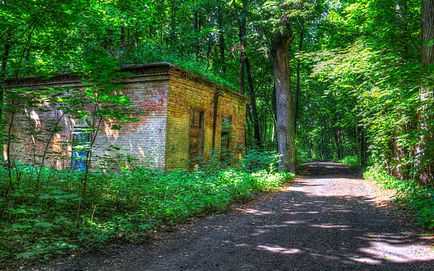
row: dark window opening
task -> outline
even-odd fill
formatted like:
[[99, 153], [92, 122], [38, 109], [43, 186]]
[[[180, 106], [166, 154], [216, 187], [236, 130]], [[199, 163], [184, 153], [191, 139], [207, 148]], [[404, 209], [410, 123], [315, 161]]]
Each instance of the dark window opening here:
[[90, 146], [90, 136], [91, 134], [89, 128], [75, 128], [72, 137], [72, 168], [77, 169], [84, 171], [86, 170], [89, 150]]
[[229, 116], [222, 116], [221, 135], [221, 159], [224, 160], [229, 160], [231, 157], [231, 138], [232, 118]]
[[190, 126], [190, 130], [189, 135], [190, 136], [189, 143], [189, 158], [194, 164], [194, 160], [198, 160], [199, 158], [203, 157], [204, 149], [204, 113], [202, 110], [194, 109], [191, 112]]

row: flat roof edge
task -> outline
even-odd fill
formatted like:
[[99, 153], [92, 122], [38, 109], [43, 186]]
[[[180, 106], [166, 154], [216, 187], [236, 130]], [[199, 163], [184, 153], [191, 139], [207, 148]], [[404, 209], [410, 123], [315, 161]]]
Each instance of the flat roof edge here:
[[143, 71], [154, 68], [168, 68], [169, 76], [172, 72], [172, 70], [185, 74], [197, 80], [202, 81], [218, 89], [229, 93], [239, 97], [247, 102], [248, 101], [248, 97], [238, 91], [213, 81], [205, 77], [190, 71], [168, 62], [155, 62], [157, 63], [143, 64], [134, 64], [122, 66], [122, 71]]
[[[121, 72], [131, 72], [137, 74], [131, 77], [148, 76], [152, 76], [152, 73], [147, 74], [144, 72], [161, 69], [164, 69], [164, 74], [169, 76], [174, 71], [187, 75], [193, 79], [201, 81], [216, 88], [221, 91], [229, 93], [248, 102], [248, 97], [233, 89], [213, 81], [205, 77], [168, 62], [154, 62], [156, 63], [142, 64], [130, 64], [121, 66], [119, 70]], [[73, 84], [79, 85], [83, 77], [79, 74], [59, 73], [46, 77], [26, 77], [18, 79], [9, 79], [5, 81], [5, 88], [31, 87], [37, 87], [59, 85], [69, 85]], [[120, 80], [121, 84], [125, 79], [125, 83], [128, 83], [128, 78]], [[159, 74], [162, 74], [160, 70]]]

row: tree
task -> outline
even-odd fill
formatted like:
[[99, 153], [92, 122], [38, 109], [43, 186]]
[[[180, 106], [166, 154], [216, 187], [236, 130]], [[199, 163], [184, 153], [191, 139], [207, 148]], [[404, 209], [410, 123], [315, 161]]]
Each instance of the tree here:
[[421, 40], [422, 44], [421, 49], [421, 63], [425, 73], [423, 76], [420, 88], [420, 98], [423, 105], [421, 115], [421, 127], [422, 131], [421, 140], [421, 145], [419, 148], [419, 157], [422, 169], [420, 179], [427, 184], [430, 180], [434, 179], [433, 173], [434, 169], [433, 164], [429, 162], [432, 158], [434, 154], [434, 127], [432, 122], [434, 121], [433, 108], [434, 87], [433, 86], [432, 81], [434, 74], [432, 70], [432, 66], [434, 63], [434, 0], [422, 0], [422, 19]]
[[242, 92], [244, 92], [245, 86], [244, 88], [245, 74], [247, 77], [247, 85], [249, 100], [248, 111], [249, 109], [249, 115], [253, 125], [254, 137], [254, 146], [259, 149], [262, 145], [259, 120], [257, 108], [256, 95], [253, 83], [251, 68], [249, 60], [247, 54], [247, 24], [248, 8], [249, 0], [242, 0], [242, 5], [240, 9], [239, 28], [240, 52], [240, 87]]
[[295, 115], [293, 101], [288, 52], [293, 39], [293, 35], [290, 23], [285, 13], [280, 19], [280, 24], [273, 34], [272, 47], [273, 70], [276, 95], [276, 111], [278, 152], [280, 157], [279, 162], [279, 169], [282, 171], [289, 171], [296, 172], [295, 120]]

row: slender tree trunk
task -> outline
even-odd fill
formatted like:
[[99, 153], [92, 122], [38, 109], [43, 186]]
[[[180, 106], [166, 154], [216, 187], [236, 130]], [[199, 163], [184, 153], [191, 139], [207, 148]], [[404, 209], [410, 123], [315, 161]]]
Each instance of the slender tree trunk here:
[[54, 123], [53, 127], [50, 131], [49, 137], [45, 145], [44, 152], [43, 150], [40, 166], [37, 175], [37, 179], [36, 190], [39, 191], [40, 187], [41, 176], [43, 169], [44, 168], [46, 159], [48, 154], [49, 148], [52, 143], [53, 138], [59, 128], [59, 124], [62, 120], [65, 114], [66, 113], [61, 113], [60, 117], [58, 117], [57, 121]]
[[[252, 121], [253, 126], [254, 138], [254, 145], [259, 148], [262, 147], [262, 143], [261, 139], [259, 119], [257, 110], [256, 97], [255, 90], [253, 84], [253, 80], [251, 74], [250, 64], [246, 54], [247, 48], [247, 32], [246, 28], [247, 24], [247, 10], [248, 0], [243, 0], [243, 4], [239, 22], [239, 30], [240, 48], [241, 52], [240, 57], [240, 65], [245, 68], [239, 70], [245, 71], [247, 76], [249, 102], [249, 110]], [[242, 85], [244, 88], [244, 81]], [[244, 80], [244, 74], [242, 79]]]
[[224, 10], [223, 5], [224, 5], [222, 1], [219, 1], [218, 7], [217, 22], [218, 29], [219, 33], [219, 58], [221, 69], [221, 73], [223, 77], [226, 73], [226, 69], [225, 52], [225, 46], [224, 29], [224, 25], [223, 14]]
[[248, 85], [250, 102], [250, 106], [253, 124], [254, 126], [254, 143], [256, 147], [260, 148], [262, 147], [262, 143], [260, 129], [259, 119], [256, 102], [256, 95], [253, 84], [253, 80], [251, 74], [250, 64], [248, 59], [247, 56], [244, 60], [246, 74], [247, 76], [247, 81]]
[[[434, 87], [430, 84], [429, 79], [422, 78], [422, 81], [420, 87], [420, 98], [423, 105], [420, 116], [421, 137], [421, 141], [418, 152], [419, 153], [418, 162], [421, 168], [420, 173], [420, 180], [426, 184], [427, 184], [434, 179], [433, 173], [434, 169], [432, 163], [434, 152], [433, 142], [434, 136], [433, 131], [434, 129], [432, 124], [434, 116], [432, 100], [434, 95], [433, 96]], [[421, 62], [423, 67], [426, 68], [434, 63], [434, 47], [432, 44], [434, 41], [434, 0], [422, 0], [422, 31], [421, 40], [422, 44], [421, 51]], [[433, 76], [432, 72], [427, 70], [427, 75], [423, 76], [427, 78]]]
[[[360, 162], [362, 167], [364, 167], [366, 164], [367, 151], [366, 138], [364, 127], [362, 126], [360, 129], [359, 135], [360, 149]], [[359, 130], [358, 128], [357, 130]]]
[[[295, 119], [294, 123], [295, 127], [295, 133], [297, 133], [297, 124], [299, 116], [299, 102], [301, 87], [301, 60], [297, 59], [296, 81], [295, 104]], [[299, 32], [298, 52], [301, 53], [303, 46], [304, 30], [304, 26], [302, 26]]]
[[[0, 98], [0, 146], [2, 146], [2, 150], [5, 143], [5, 137], [6, 117], [6, 113], [7, 99], [5, 82], [6, 78], [7, 70], [7, 65], [11, 48], [12, 48], [11, 44], [9, 42], [4, 45], [4, 50], [3, 55], [1, 60], [0, 81], [0, 91], [1, 89]], [[4, 154], [3, 157], [3, 161], [6, 161], [6, 158]]]
[[195, 33], [194, 40], [194, 45], [196, 58], [199, 58], [200, 52], [200, 37], [199, 39], [201, 28], [201, 23], [200, 12], [198, 9], [198, 7], [194, 7], [196, 8], [196, 11], [194, 13], [194, 29]]
[[[434, 0], [422, 0], [422, 38], [421, 59], [422, 65], [426, 66], [430, 65], [434, 63], [434, 46], [432, 45], [434, 37]], [[432, 42], [429, 44], [427, 43]]]
[[172, 49], [175, 44], [176, 35], [175, 31], [176, 15], [175, 7], [176, 9], [175, 0], [171, 0], [170, 3], [170, 18], [171, 16], [170, 25], [170, 32], [169, 47]]
[[343, 158], [342, 155], [341, 150], [341, 146], [339, 138], [339, 133], [338, 128], [335, 127], [334, 130], [334, 134], [336, 147], [337, 153], [337, 159], [340, 160]]
[[292, 88], [290, 76], [290, 71], [288, 53], [292, 40], [292, 32], [290, 27], [288, 24], [284, 30], [278, 30], [273, 34], [272, 49], [273, 67], [276, 95], [277, 132], [278, 152], [280, 157], [279, 162], [279, 170], [296, 172], [296, 157], [295, 134], [295, 116], [292, 93]]

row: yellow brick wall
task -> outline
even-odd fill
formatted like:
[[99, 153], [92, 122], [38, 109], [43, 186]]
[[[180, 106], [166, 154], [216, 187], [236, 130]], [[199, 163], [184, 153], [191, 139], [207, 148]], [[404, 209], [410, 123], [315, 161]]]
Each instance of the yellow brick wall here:
[[[166, 168], [174, 168], [187, 167], [189, 156], [189, 138], [190, 116], [192, 109], [201, 109], [204, 113], [204, 157], [209, 160], [212, 148], [213, 126], [214, 102], [214, 94], [219, 91], [216, 87], [174, 71], [171, 71], [169, 81], [168, 104], [168, 115], [166, 140]], [[245, 117], [246, 105], [243, 99], [229, 93], [224, 93], [219, 98], [219, 103], [217, 117], [215, 147], [220, 149], [221, 121], [221, 115], [227, 115], [232, 117], [232, 134], [231, 147], [240, 146], [245, 146]]]
[[[215, 149], [219, 150], [221, 146], [221, 126], [222, 116], [231, 116], [232, 124], [230, 146], [234, 148], [245, 145], [245, 133], [246, 101], [245, 97], [235, 94], [204, 79], [168, 64], [164, 64], [159, 66], [135, 71], [136, 75], [129, 78], [123, 82], [123, 89], [119, 90], [131, 98], [135, 107], [145, 113], [137, 116], [138, 122], [124, 123], [119, 131], [110, 129], [110, 123], [103, 123], [95, 141], [94, 160], [96, 166], [106, 157], [112, 157], [116, 152], [111, 151], [109, 146], [115, 146], [121, 149], [121, 153], [135, 157], [141, 165], [162, 168], [180, 168], [187, 167], [189, 158], [189, 148], [190, 114], [192, 109], [201, 109], [204, 113], [204, 152], [205, 158], [209, 159], [212, 147], [214, 112], [214, 95], [219, 93], [215, 141]], [[49, 137], [47, 131], [52, 130], [51, 125], [62, 112], [47, 105], [42, 111], [37, 108], [25, 108], [15, 115], [13, 129], [16, 139], [12, 145], [12, 159], [21, 161], [25, 163], [39, 163]], [[57, 168], [65, 168], [71, 166], [71, 140], [74, 127], [80, 126], [84, 120], [74, 120], [65, 115], [60, 122], [62, 129], [52, 137], [48, 150], [50, 154], [44, 164]], [[69, 81], [59, 81], [45, 82], [53, 87], [80, 88], [84, 86], [74, 78]], [[244, 150], [235, 148], [233, 157], [237, 157]], [[41, 87], [46, 83], [35, 85], [30, 81], [28, 87]], [[32, 129], [36, 131], [31, 134]]]

